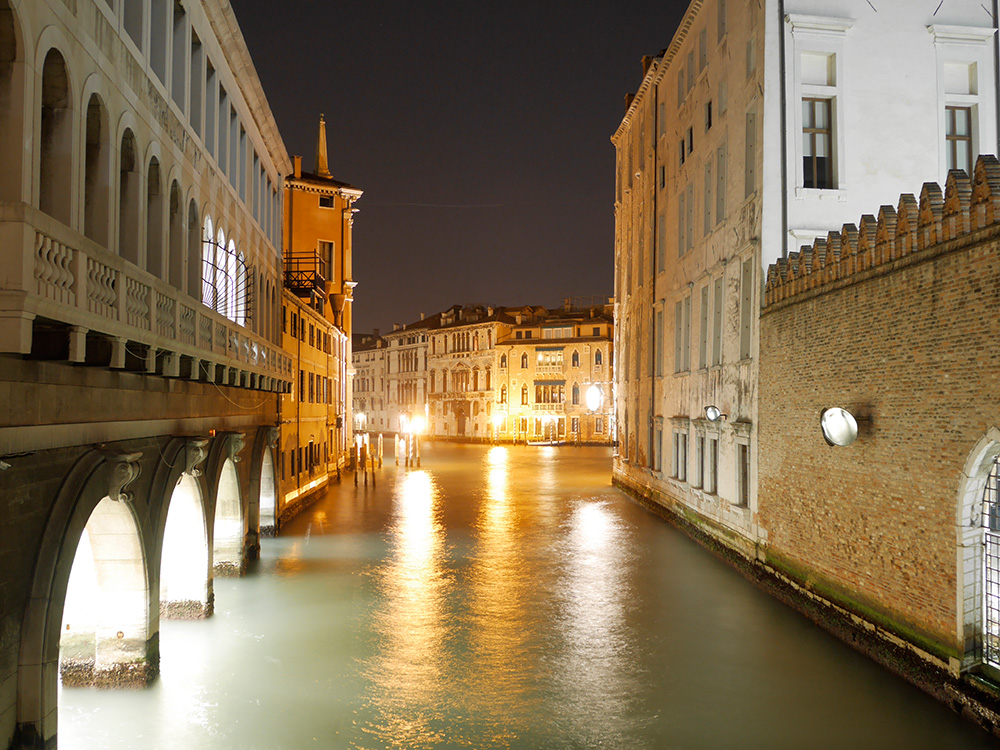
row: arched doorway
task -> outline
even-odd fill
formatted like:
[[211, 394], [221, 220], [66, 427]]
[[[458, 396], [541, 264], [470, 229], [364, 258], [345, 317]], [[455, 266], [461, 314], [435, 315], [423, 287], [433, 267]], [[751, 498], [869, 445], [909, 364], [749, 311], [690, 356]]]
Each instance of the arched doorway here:
[[216, 496], [213, 542], [213, 568], [216, 576], [237, 576], [243, 573], [245, 562], [243, 553], [244, 541], [244, 525], [238, 477], [233, 460], [228, 458], [223, 463]]
[[139, 686], [147, 684], [155, 670], [147, 661], [148, 617], [148, 589], [143, 548], [136, 520], [128, 504], [104, 497], [91, 513], [78, 543], [69, 579], [62, 618], [59, 673], [64, 686]]
[[260, 486], [260, 536], [274, 536], [277, 530], [276, 503], [276, 488], [274, 466], [271, 449], [265, 449], [262, 460]]
[[196, 480], [188, 474], [183, 474], [171, 494], [164, 531], [160, 569], [160, 617], [171, 619], [196, 619], [208, 616], [211, 612], [209, 593], [209, 563], [207, 531], [200, 489]]

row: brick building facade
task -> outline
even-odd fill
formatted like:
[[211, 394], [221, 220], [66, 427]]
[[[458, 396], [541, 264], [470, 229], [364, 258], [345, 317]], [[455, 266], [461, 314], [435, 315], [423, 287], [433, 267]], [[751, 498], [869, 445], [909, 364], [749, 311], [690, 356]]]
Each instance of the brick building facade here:
[[[987, 543], [982, 510], [987, 477], [1000, 450], [1000, 203], [1000, 166], [994, 156], [980, 156], [971, 181], [961, 172], [950, 172], [944, 193], [936, 184], [925, 184], [919, 197], [902, 195], [896, 208], [888, 206], [780, 261], [769, 269], [760, 333], [760, 430], [758, 522], [767, 535], [756, 556], [805, 593], [876, 626], [873, 633], [917, 655], [927, 669], [923, 686], [937, 692], [949, 683], [963, 694], [983, 682], [962, 677], [970, 673], [995, 679], [994, 664], [982, 646], [998, 625], [987, 625], [990, 584], [984, 585]], [[819, 425], [822, 409], [842, 406], [858, 417], [859, 438], [846, 448], [826, 444]], [[971, 710], [989, 717], [990, 711], [980, 702]]]

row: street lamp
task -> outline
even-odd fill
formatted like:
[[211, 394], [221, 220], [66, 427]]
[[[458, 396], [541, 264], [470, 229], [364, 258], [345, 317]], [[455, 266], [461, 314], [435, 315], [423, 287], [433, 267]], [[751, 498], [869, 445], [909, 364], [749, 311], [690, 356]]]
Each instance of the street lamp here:
[[585, 397], [586, 405], [589, 411], [594, 412], [599, 410], [603, 402], [603, 393], [601, 388], [597, 385], [593, 384], [588, 389]]
[[824, 408], [821, 414], [820, 423], [824, 438], [830, 446], [847, 446], [854, 442], [858, 435], [858, 426], [857, 421], [853, 414], [847, 410], [839, 407]]

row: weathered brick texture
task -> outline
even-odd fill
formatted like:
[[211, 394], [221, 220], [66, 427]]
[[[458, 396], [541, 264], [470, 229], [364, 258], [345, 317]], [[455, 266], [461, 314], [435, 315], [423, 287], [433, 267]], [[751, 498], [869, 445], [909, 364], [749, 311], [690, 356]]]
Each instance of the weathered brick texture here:
[[[1000, 163], [986, 155], [978, 160], [972, 182], [960, 172], [949, 175], [944, 195], [937, 185], [925, 184], [919, 200], [904, 194], [897, 208], [882, 207], [877, 220], [869, 215], [770, 268], [761, 323], [759, 423], [759, 521], [768, 531], [767, 559], [820, 592], [941, 656], [960, 656], [958, 511], [965, 463], [990, 426], [1000, 425]], [[842, 406], [861, 418], [861, 436], [849, 448], [827, 446], [818, 423], [823, 407]]]

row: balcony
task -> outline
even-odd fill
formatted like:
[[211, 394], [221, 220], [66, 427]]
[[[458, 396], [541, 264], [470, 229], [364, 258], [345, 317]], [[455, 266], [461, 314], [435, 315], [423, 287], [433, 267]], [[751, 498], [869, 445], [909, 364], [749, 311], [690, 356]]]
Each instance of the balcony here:
[[293, 252], [289, 251], [284, 254], [284, 275], [285, 287], [296, 296], [304, 298], [326, 297], [326, 284], [327, 276], [325, 260], [315, 251]]
[[535, 365], [535, 375], [554, 375], [563, 373], [563, 363], [555, 364], [539, 364], [541, 363]]
[[565, 413], [565, 403], [534, 403], [532, 406], [532, 411], [538, 413], [546, 413], [561, 414]]
[[[285, 391], [292, 381], [291, 360], [278, 347], [41, 212], [24, 204], [1, 204], [0, 209], [0, 244], [5, 262], [0, 270], [0, 352], [68, 359], [72, 362], [136, 369], [165, 376], [207, 380], [233, 386], [278, 391]], [[54, 340], [64, 342], [58, 347], [46, 346]]]

